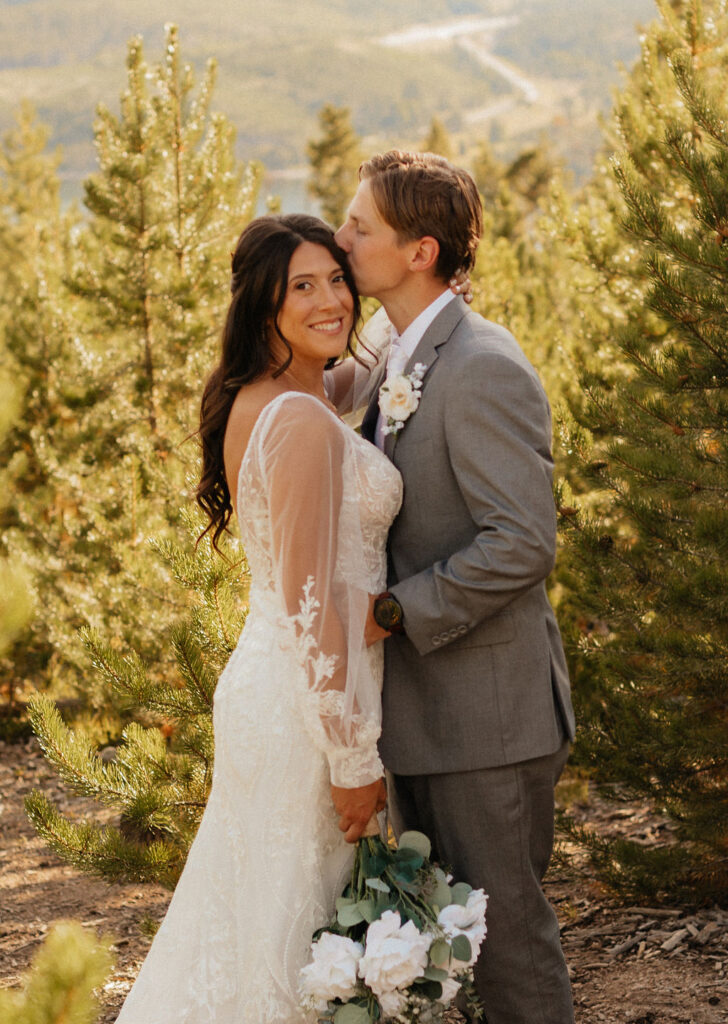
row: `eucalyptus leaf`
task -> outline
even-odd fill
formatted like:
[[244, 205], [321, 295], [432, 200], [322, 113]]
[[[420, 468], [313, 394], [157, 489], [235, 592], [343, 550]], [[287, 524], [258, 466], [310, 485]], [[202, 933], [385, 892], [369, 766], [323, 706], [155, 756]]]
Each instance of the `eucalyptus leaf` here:
[[447, 979], [448, 975], [448, 971], [447, 970], [431, 966], [429, 966], [425, 969], [424, 976], [427, 980], [441, 982]]
[[369, 923], [377, 919], [380, 915], [377, 910], [377, 905], [375, 899], [369, 899], [365, 900], [362, 900], [357, 903], [357, 909], [362, 915], [365, 921]]
[[421, 832], [412, 830], [404, 832], [399, 838], [398, 845], [400, 850], [404, 849], [413, 850], [420, 854], [424, 859], [428, 859], [431, 855], [432, 848], [429, 838]]
[[336, 900], [335, 904], [337, 911], [343, 907], [348, 906], [353, 906], [357, 901], [352, 898], [343, 896], [339, 896]]
[[389, 886], [379, 878], [367, 878], [366, 883], [367, 887], [385, 893], [390, 893], [391, 891], [390, 886]]
[[371, 1019], [367, 1009], [354, 1003], [346, 1003], [337, 1010], [333, 1019], [335, 1024], [370, 1024]]
[[397, 905], [396, 900], [393, 896], [381, 893], [377, 893], [375, 896], [376, 910], [375, 920], [379, 918], [388, 910], [397, 911]]
[[400, 913], [400, 917], [403, 923], [410, 919], [413, 922], [419, 931], [423, 931], [424, 925], [421, 917], [413, 910], [400, 906], [398, 909]]
[[443, 875], [443, 879], [437, 878], [436, 885], [433, 892], [427, 895], [426, 900], [429, 906], [436, 907], [441, 910], [451, 904], [451, 890]]
[[365, 877], [380, 877], [385, 870], [388, 862], [383, 850], [372, 852], [366, 847], [361, 848], [361, 870]]
[[449, 965], [451, 950], [450, 944], [444, 939], [437, 939], [432, 944], [429, 951], [429, 956], [431, 964], [435, 966], [442, 966]]
[[472, 891], [472, 886], [464, 882], [460, 882], [451, 887], [451, 897], [452, 903], [463, 906], [466, 905], [468, 897]]
[[398, 865], [394, 874], [394, 878], [396, 882], [406, 885], [413, 882], [416, 874], [416, 869], [406, 863]]
[[418, 978], [414, 983], [417, 987], [418, 992], [425, 996], [430, 1000], [434, 1002], [441, 998], [443, 991], [441, 982]]
[[365, 919], [357, 906], [342, 906], [337, 912], [337, 919], [340, 925], [346, 928], [351, 927], [360, 923]]
[[471, 944], [465, 935], [457, 935], [452, 942], [452, 951], [455, 958], [466, 963], [470, 961], [472, 954]]
[[395, 855], [395, 863], [397, 867], [406, 866], [417, 870], [424, 865], [424, 858], [416, 851], [409, 849], [400, 849]]

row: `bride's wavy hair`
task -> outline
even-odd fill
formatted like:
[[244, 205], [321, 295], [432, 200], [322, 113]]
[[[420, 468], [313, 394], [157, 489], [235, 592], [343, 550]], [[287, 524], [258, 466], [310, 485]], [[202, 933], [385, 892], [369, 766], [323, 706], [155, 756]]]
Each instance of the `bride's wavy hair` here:
[[210, 521], [198, 540], [212, 530], [212, 545], [218, 550], [218, 541], [228, 525], [233, 509], [224, 469], [223, 444], [230, 411], [239, 389], [263, 375], [272, 365], [271, 327], [287, 349], [287, 358], [272, 372], [275, 378], [287, 369], [293, 357], [291, 346], [279, 328], [278, 319], [286, 297], [290, 259], [303, 241], [323, 246], [341, 268], [354, 302], [353, 328], [347, 339], [346, 351], [354, 356], [352, 340], [360, 315], [360, 301], [345, 252], [335, 243], [332, 229], [318, 218], [299, 214], [263, 216], [252, 221], [241, 234], [232, 257], [231, 301], [223, 328], [221, 358], [206, 382], [201, 401], [199, 433], [202, 451], [201, 478], [196, 491], [196, 500]]

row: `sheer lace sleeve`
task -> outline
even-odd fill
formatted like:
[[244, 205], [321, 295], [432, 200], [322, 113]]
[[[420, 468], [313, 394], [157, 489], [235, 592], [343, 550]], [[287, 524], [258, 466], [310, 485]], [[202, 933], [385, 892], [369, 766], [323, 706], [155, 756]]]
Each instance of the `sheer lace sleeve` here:
[[325, 378], [327, 396], [336, 407], [340, 415], [352, 416], [366, 408], [370, 400], [374, 368], [380, 364], [382, 360], [386, 361], [391, 339], [391, 325], [382, 306], [366, 323], [360, 333], [361, 343], [356, 352], [363, 364], [352, 358], [347, 359], [326, 373]]
[[364, 627], [369, 606], [355, 468], [348, 429], [314, 397], [289, 393], [261, 429], [258, 446], [261, 472], [269, 504], [273, 582], [281, 604], [295, 627], [297, 651], [305, 674], [304, 719], [315, 743], [327, 755], [333, 784], [350, 788], [375, 781], [384, 773], [376, 746], [381, 728], [380, 682], [364, 642]]

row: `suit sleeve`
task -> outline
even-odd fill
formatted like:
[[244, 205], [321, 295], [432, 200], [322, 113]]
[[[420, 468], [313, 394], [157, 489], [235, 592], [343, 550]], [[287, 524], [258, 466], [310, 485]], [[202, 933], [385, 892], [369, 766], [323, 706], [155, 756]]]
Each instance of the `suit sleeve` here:
[[424, 655], [463, 635], [486, 619], [504, 610], [511, 601], [545, 579], [555, 564], [556, 520], [552, 491], [551, 422], [548, 401], [534, 372], [500, 352], [473, 352], [459, 367], [446, 392], [445, 433], [449, 460], [461, 495], [478, 530], [471, 543], [421, 572], [392, 586], [392, 591], [403, 606], [406, 633], [419, 652]]

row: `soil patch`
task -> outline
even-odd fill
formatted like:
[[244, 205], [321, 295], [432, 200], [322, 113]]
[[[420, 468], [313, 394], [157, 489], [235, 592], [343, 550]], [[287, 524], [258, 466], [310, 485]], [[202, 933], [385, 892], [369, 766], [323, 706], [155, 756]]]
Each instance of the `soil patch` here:
[[[728, 913], [718, 908], [621, 907], [603, 893], [580, 852], [570, 847], [557, 859], [545, 886], [560, 918], [563, 945], [573, 984], [577, 1024], [724, 1024], [728, 1019]], [[103, 1009], [98, 1024], [112, 1024], [148, 950], [152, 930], [165, 911], [171, 894], [159, 887], [111, 883], [80, 873], [60, 862], [37, 837], [24, 812], [23, 799], [33, 788], [40, 788], [70, 816], [99, 818], [97, 807], [89, 801], [67, 795], [43, 757], [35, 740], [20, 744], [0, 743], [0, 986], [17, 986], [50, 926], [59, 919], [75, 918], [96, 932], [113, 936], [116, 965], [103, 991]], [[618, 833], [649, 843], [667, 826], [641, 806], [611, 806], [594, 797], [576, 809], [580, 819], [605, 833]], [[451, 1024], [461, 1019], [453, 1012]]]

